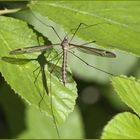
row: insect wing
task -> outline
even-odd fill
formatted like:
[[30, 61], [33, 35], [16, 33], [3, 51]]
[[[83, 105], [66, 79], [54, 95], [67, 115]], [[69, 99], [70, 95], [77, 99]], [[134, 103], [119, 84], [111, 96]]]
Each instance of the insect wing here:
[[105, 57], [114, 58], [117, 56], [113, 53], [112, 52], [101, 49], [93, 48], [79, 45], [71, 44], [69, 44], [75, 47], [80, 51], [85, 53], [92, 54], [99, 56]]
[[31, 53], [35, 52], [44, 51], [53, 47], [52, 45], [43, 45], [41, 46], [36, 46], [30, 47], [20, 48], [10, 51], [10, 53], [8, 54], [12, 55], [16, 55], [20, 54]]

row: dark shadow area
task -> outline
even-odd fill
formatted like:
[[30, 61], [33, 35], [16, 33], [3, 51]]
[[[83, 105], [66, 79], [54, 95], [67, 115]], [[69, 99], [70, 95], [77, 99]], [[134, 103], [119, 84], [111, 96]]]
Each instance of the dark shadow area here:
[[3, 109], [1, 103], [0, 106], [0, 136], [1, 140], [3, 138], [10, 138], [10, 133], [9, 129], [6, 118], [5, 113]]
[[22, 131], [26, 129], [26, 125], [25, 118], [26, 120], [25, 111], [26, 107], [23, 101], [20, 97], [15, 94], [13, 90], [12, 91], [9, 85], [7, 85], [7, 84], [2, 76], [0, 74], [0, 92], [1, 90], [0, 99], [0, 138], [16, 138]]

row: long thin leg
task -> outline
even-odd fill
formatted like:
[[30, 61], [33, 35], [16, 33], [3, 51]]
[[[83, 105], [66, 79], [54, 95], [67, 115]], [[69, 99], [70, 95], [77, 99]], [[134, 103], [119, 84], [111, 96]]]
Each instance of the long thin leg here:
[[33, 10], [30, 10], [33, 16], [37, 19], [44, 25], [53, 29], [53, 30], [56, 34], [57, 36], [60, 40], [61, 42], [62, 40], [57, 32], [53, 26], [45, 24], [46, 23], [42, 22], [43, 21], [39, 19], [32, 11]]
[[[77, 33], [81, 26], [82, 25], [89, 26], [83, 23], [80, 23], [73, 34], [73, 35], [70, 40], [69, 43], [71, 42], [75, 35]], [[70, 32], [73, 30], [75, 29], [70, 29], [72, 30]], [[69, 34], [69, 33], [68, 32], [68, 34]]]
[[[54, 58], [48, 61], [48, 64], [50, 62], [56, 60], [58, 61], [55, 63], [55, 65], [54, 64], [52, 64], [53, 67], [51, 68], [50, 73], [52, 74], [60, 59], [62, 58], [62, 55], [61, 54], [63, 53], [63, 51], [59, 53], [58, 55], [54, 57]], [[57, 77], [59, 80], [62, 81], [62, 80], [60, 80], [60, 78], [59, 77]], [[58, 73], [59, 71], [57, 71], [57, 68], [55, 72], [57, 71]], [[60, 57], [58, 58], [59, 55]], [[57, 75], [55, 74], [55, 76]], [[62, 79], [62, 77], [61, 78]], [[61, 55], [61, 56], [60, 55]], [[51, 63], [50, 63], [51, 64]], [[51, 67], [51, 66], [50, 66]], [[61, 74], [62, 75], [62, 74]]]
[[118, 76], [114, 74], [113, 74], [98, 68], [92, 65], [91, 65], [85, 61], [81, 58], [70, 51], [67, 51], [76, 57], [81, 61], [87, 65], [93, 68], [103, 72], [112, 76]]
[[52, 59], [48, 61], [48, 62], [56, 60], [59, 55], [63, 53], [63, 51], [58, 54]]
[[55, 64], [50, 72], [51, 74], [55, 68], [55, 67], [58, 63], [62, 57], [64, 55], [62, 54]]
[[[69, 43], [71, 42], [75, 35], [78, 31], [79, 29], [83, 29], [87, 28], [101, 24], [109, 24], [111, 23], [103, 22], [99, 22], [101, 23], [91, 24], [93, 25], [88, 25], [84, 23], [80, 23], [76, 29], [72, 29], [70, 31], [66, 36], [70, 35], [68, 34], [70, 33], [74, 30], [76, 31], [74, 32], [73, 35], [70, 40]], [[82, 25], [86, 26], [83, 28], [81, 28]]]
[[84, 46], [82, 45], [86, 45], [97, 42], [95, 41], [89, 41], [91, 42], [87, 42], [83, 44], [79, 44], [81, 45]]
[[[88, 24], [85, 28], [84, 26], [84, 29], [87, 28], [101, 24], [107, 24], [112, 25], [110, 23], [106, 22], [100, 22], [95, 24], [89, 25]], [[83, 29], [83, 28], [82, 27], [82, 29]]]

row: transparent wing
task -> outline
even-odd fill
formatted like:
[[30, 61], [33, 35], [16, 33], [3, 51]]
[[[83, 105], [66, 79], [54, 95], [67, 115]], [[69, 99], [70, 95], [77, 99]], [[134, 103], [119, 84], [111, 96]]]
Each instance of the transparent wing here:
[[80, 51], [85, 52], [83, 53], [93, 54], [99, 56], [113, 58], [117, 57], [116, 56], [115, 54], [109, 51], [101, 49], [93, 48], [80, 45], [70, 44], [70, 45], [75, 47]]
[[16, 49], [9, 52], [11, 53], [8, 54], [12, 55], [15, 55], [28, 53], [37, 52], [46, 50], [52, 48], [52, 45], [43, 45], [41, 46], [35, 46], [31, 47], [19, 48]]

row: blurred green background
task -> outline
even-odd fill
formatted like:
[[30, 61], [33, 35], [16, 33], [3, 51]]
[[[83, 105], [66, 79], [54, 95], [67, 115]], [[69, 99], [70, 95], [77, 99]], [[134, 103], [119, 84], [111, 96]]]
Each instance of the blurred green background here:
[[[78, 92], [77, 105], [74, 112], [70, 114], [70, 115], [66, 122], [59, 127], [59, 130], [62, 137], [60, 138], [100, 138], [101, 134], [104, 127], [111, 118], [115, 115], [120, 112], [127, 111], [127, 110], [131, 111], [120, 99], [116, 94], [113, 89], [108, 79], [109, 75], [104, 76], [102, 77], [100, 71], [95, 71], [95, 78], [84, 78], [78, 72], [79, 69], [75, 70], [74, 67], [78, 64], [73, 63], [70, 59], [70, 64], [72, 69], [74, 73], [74, 78], [77, 83]], [[48, 138], [53, 136], [55, 132], [53, 124], [49, 124], [45, 115], [38, 110], [29, 106], [15, 93], [5, 81], [1, 73], [0, 76], [0, 138]], [[124, 52], [120, 52], [116, 51], [118, 58], [109, 62], [106, 60], [99, 60], [96, 56], [93, 60], [98, 59], [98, 65], [101, 69], [103, 68], [112, 69], [115, 74], [119, 74], [132, 75], [138, 78], [140, 77], [140, 59], [136, 58], [136, 57], [129, 54], [125, 54]], [[26, 2], [14, 3], [0, 2], [0, 9], [6, 8], [13, 8], [26, 5]], [[83, 70], [83, 73], [88, 73], [88, 67]], [[89, 56], [91, 60], [94, 57]], [[111, 65], [108, 64], [111, 63]]]

